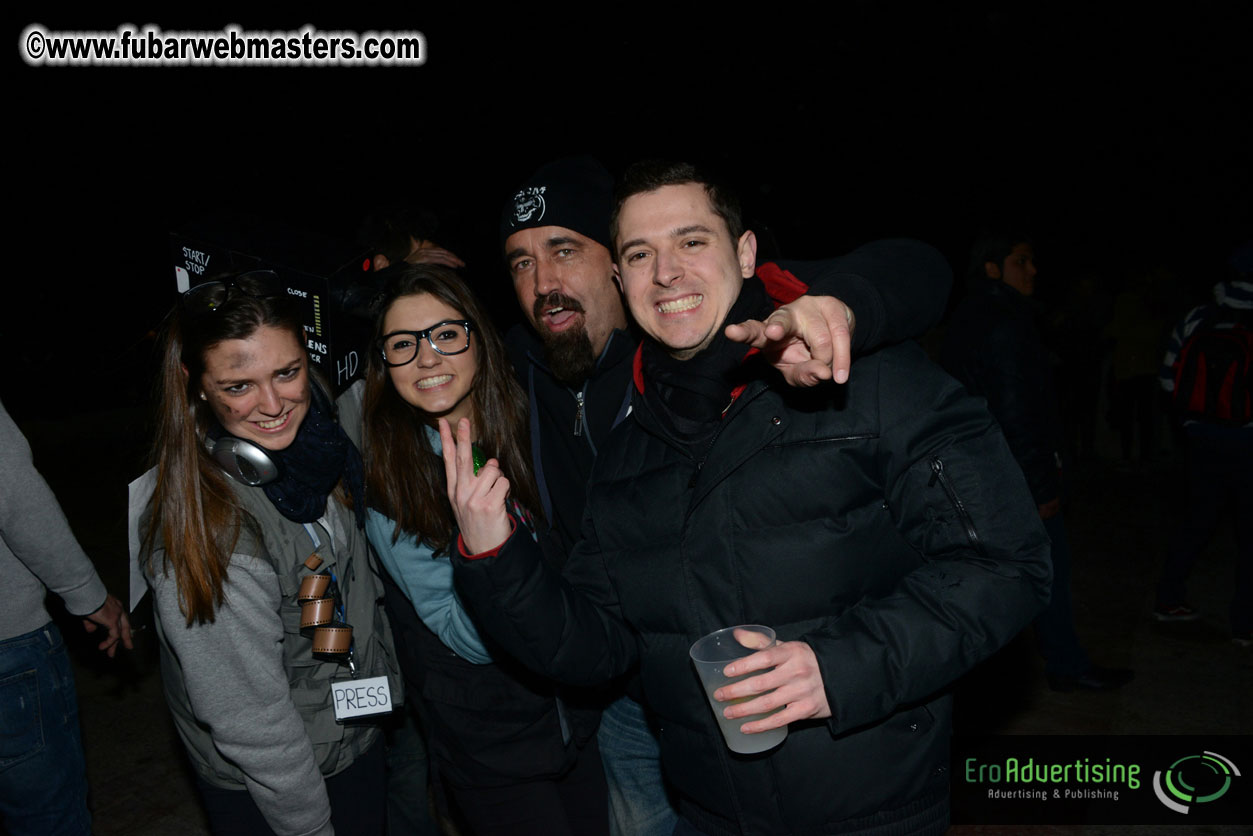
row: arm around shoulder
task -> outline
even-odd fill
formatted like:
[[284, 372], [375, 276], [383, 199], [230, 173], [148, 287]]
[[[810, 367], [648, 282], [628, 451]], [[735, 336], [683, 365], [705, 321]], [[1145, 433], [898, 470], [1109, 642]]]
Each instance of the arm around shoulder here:
[[952, 283], [952, 270], [938, 250], [920, 241], [902, 238], [872, 241], [840, 257], [819, 261], [785, 261], [778, 264], [809, 286], [808, 295], [838, 297], [852, 310], [856, 318], [852, 347], [854, 354], [863, 354], [882, 346], [919, 336], [938, 323], [943, 315]]

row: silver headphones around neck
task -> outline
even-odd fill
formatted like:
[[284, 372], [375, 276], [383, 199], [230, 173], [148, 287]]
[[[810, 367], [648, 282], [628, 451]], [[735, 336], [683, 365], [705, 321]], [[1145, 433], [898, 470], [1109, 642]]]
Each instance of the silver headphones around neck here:
[[276, 480], [279, 475], [278, 467], [265, 450], [258, 445], [242, 439], [226, 436], [213, 442], [209, 454], [226, 474], [240, 483], [252, 487], [263, 486]]

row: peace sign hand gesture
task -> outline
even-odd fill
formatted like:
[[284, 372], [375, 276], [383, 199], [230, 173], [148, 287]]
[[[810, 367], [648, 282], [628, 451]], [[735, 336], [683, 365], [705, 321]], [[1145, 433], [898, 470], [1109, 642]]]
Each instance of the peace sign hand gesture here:
[[469, 419], [459, 419], [455, 440], [447, 421], [441, 417], [438, 421], [449, 498], [460, 532], [465, 551], [472, 556], [496, 549], [507, 540], [512, 530], [506, 504], [509, 493], [509, 481], [503, 476], [496, 458], [489, 459], [475, 475], [474, 469]]

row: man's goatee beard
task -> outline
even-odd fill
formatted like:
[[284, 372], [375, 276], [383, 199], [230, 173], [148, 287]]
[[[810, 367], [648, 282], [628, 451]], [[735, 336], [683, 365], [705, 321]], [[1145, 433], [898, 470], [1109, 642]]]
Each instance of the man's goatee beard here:
[[546, 333], [542, 335], [546, 362], [549, 369], [561, 382], [572, 388], [580, 388], [593, 371], [596, 359], [586, 329], [580, 327], [559, 333]]

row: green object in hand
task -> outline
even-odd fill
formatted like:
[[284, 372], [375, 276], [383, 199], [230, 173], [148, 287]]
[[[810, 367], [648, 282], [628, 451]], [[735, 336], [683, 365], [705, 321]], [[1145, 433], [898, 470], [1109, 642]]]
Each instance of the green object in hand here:
[[475, 476], [486, 463], [486, 457], [480, 447], [476, 444], [472, 444], [472, 457]]

